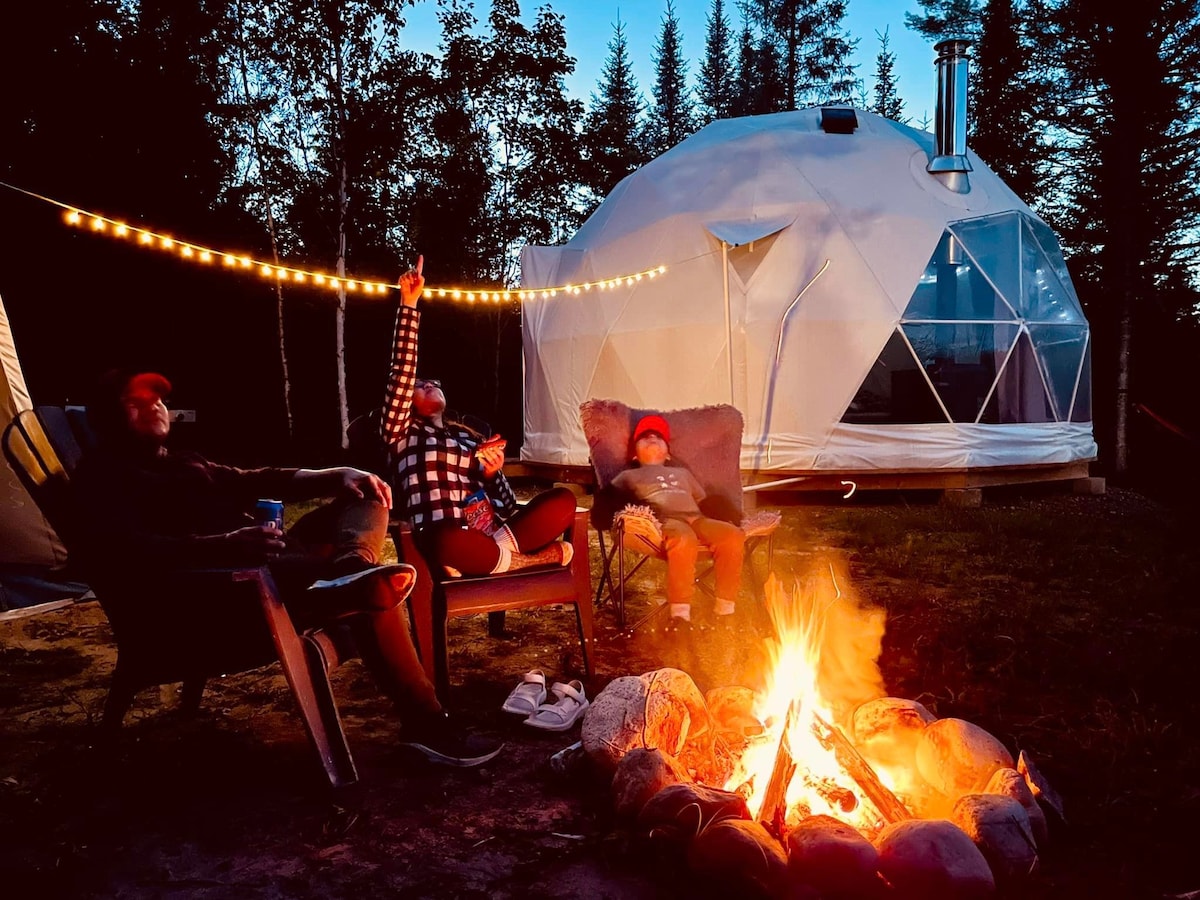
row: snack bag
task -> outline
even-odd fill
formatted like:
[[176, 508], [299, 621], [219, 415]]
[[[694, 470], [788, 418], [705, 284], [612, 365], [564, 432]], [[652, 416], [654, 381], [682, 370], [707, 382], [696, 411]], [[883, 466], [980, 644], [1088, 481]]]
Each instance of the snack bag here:
[[499, 528], [491, 502], [485, 491], [481, 489], [470, 495], [466, 498], [464, 508], [465, 518], [469, 527], [480, 531], [490, 536]]

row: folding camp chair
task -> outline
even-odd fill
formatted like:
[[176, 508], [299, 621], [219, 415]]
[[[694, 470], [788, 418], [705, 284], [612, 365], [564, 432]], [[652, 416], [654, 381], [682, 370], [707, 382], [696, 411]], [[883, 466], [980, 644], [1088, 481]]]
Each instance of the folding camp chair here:
[[[92, 584], [117, 640], [118, 656], [101, 723], [108, 733], [120, 727], [136, 693], [144, 687], [182, 681], [184, 710], [197, 709], [208, 678], [279, 662], [298, 706], [305, 728], [331, 786], [353, 784], [358, 777], [331, 690], [328, 672], [355, 651], [346, 630], [337, 625], [298, 633], [266, 567], [191, 570], [180, 573], [143, 575], [137, 566], [118, 584]], [[52, 406], [23, 411], [5, 429], [2, 440], [5, 457], [69, 551], [78, 538], [77, 516], [71, 491], [71, 476], [92, 439], [82, 412]]]
[[[628, 582], [649, 559], [666, 560], [665, 548], [642, 535], [627, 536], [625, 518], [618, 515], [625, 502], [611, 485], [613, 478], [630, 464], [632, 428], [643, 415], [663, 415], [671, 428], [671, 456], [691, 470], [708, 495], [700, 507], [707, 516], [738, 524], [746, 535], [745, 567], [758, 591], [766, 576], [755, 567], [756, 550], [764, 547], [768, 571], [773, 551], [773, 536], [781, 518], [779, 512], [763, 510], [744, 512], [740, 465], [741, 437], [744, 423], [741, 414], [734, 406], [724, 405], [664, 412], [650, 409], [633, 409], [618, 401], [594, 399], [580, 405], [582, 427], [589, 446], [596, 484], [590, 520], [598, 534], [602, 560], [601, 577], [594, 599], [598, 605], [606, 595], [615, 610], [619, 627], [625, 629], [625, 593]], [[697, 577], [700, 588], [711, 594], [705, 579], [712, 566], [708, 557], [709, 567]], [[627, 551], [641, 558], [627, 571], [625, 556]]]

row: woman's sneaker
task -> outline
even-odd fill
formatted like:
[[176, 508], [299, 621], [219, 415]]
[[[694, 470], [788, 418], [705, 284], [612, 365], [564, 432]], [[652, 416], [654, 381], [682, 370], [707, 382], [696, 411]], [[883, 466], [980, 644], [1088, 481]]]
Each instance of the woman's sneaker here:
[[419, 752], [435, 764], [459, 767], [472, 767], [481, 765], [496, 757], [505, 745], [501, 742], [471, 733], [447, 715], [443, 714], [402, 729], [400, 745]]

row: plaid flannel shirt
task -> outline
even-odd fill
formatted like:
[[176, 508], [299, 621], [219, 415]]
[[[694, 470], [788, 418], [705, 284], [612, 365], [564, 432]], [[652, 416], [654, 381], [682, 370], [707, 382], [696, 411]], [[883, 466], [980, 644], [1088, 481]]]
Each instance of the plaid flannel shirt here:
[[413, 414], [412, 401], [417, 369], [419, 310], [401, 304], [397, 317], [394, 347], [381, 426], [383, 440], [388, 449], [394, 492], [408, 521], [416, 530], [441, 520], [457, 520], [465, 523], [465, 499], [480, 489], [485, 490], [498, 517], [504, 519], [517, 510], [515, 495], [502, 472], [488, 480], [473, 453], [482, 436], [454, 422], [441, 428]]

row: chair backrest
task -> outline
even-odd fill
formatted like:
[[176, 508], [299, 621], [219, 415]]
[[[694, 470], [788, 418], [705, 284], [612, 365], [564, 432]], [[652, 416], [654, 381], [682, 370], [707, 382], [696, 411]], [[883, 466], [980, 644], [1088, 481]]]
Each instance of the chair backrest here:
[[5, 429], [2, 440], [4, 454], [20, 481], [63, 542], [69, 546], [75, 534], [76, 515], [71, 502], [69, 486], [71, 477], [85, 450], [94, 444], [94, 438], [82, 410], [45, 406], [20, 412]]
[[670, 451], [673, 459], [690, 469], [705, 490], [707, 498], [701, 506], [706, 515], [739, 524], [743, 517], [743, 497], [740, 466], [740, 453], [744, 423], [740, 411], [728, 404], [668, 411], [633, 408], [616, 400], [591, 399], [580, 405], [581, 423], [588, 443], [597, 485], [591, 520], [595, 527], [607, 530], [620, 502], [610, 487], [613, 478], [630, 464], [632, 457], [632, 431], [640, 417], [653, 414], [664, 416], [671, 430]]

